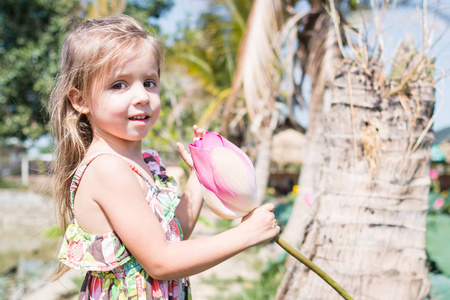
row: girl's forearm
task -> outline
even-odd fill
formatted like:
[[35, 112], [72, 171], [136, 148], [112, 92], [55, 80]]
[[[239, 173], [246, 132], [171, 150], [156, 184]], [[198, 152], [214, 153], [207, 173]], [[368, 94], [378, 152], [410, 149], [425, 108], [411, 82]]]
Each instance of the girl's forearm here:
[[193, 230], [199, 216], [200, 212], [203, 202], [203, 200], [200, 188], [200, 184], [194, 170], [190, 176], [187, 183], [179, 205], [176, 210], [176, 215], [179, 221], [183, 231], [183, 237], [185, 240], [189, 238]]
[[154, 265], [155, 259], [153, 259], [153, 265], [146, 267], [145, 262], [142, 262], [145, 269], [154, 279], [163, 280], [174, 280], [194, 275], [211, 268], [246, 249], [252, 246], [247, 235], [243, 233], [239, 226], [219, 234], [209, 237], [191, 240], [186, 240], [178, 243], [168, 244], [166, 249], [159, 258], [160, 264]]
[[[148, 230], [144, 231], [149, 234], [143, 236], [138, 234], [128, 236], [125, 242], [128, 248], [152, 278], [163, 280], [173, 280], [193, 275], [206, 270], [214, 266], [252, 246], [263, 244], [272, 239], [279, 233], [280, 228], [276, 224], [273, 212], [274, 206], [269, 203], [255, 209], [246, 216], [238, 226], [216, 235], [204, 238], [189, 240], [185, 240], [180, 242], [168, 243], [166, 239], [166, 235], [162, 234], [161, 230], [157, 230], [158, 222], [155, 218], [148, 219]], [[129, 229], [125, 227], [122, 232], [126, 234]]]

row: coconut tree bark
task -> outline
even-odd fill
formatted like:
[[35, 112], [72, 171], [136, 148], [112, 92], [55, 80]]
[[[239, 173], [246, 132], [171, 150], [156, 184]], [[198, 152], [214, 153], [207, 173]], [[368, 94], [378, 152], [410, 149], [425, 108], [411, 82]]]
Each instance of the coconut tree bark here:
[[257, 186], [257, 194], [258, 204], [262, 203], [264, 199], [269, 178], [270, 174], [271, 150], [272, 149], [273, 133], [274, 129], [268, 126], [259, 129], [259, 135], [260, 141], [258, 145], [255, 162], [255, 174]]
[[[427, 275], [425, 247], [426, 214], [428, 206], [430, 148], [434, 139], [429, 127], [434, 105], [434, 89], [431, 82], [421, 79], [404, 83], [402, 89], [394, 89], [395, 93], [386, 92], [382, 67], [372, 62], [368, 67], [360, 67], [356, 63], [347, 61], [336, 75], [335, 80], [331, 88], [332, 95], [330, 109], [324, 118], [324, 158], [320, 170], [319, 188], [322, 192], [317, 198], [317, 209], [302, 239], [299, 251], [320, 267], [341, 285], [355, 299], [424, 299], [428, 293], [430, 284]], [[340, 299], [339, 295], [327, 285], [317, 275], [296, 262], [289, 268], [278, 291], [277, 299]]]
[[320, 167], [323, 161], [324, 134], [323, 136], [324, 117], [328, 110], [331, 95], [329, 89], [329, 85], [334, 79], [335, 67], [343, 59], [338, 46], [337, 37], [331, 17], [320, 4], [316, 3], [309, 15], [304, 18], [304, 30], [298, 33], [299, 45], [297, 56], [299, 57], [305, 73], [312, 78], [312, 88], [310, 110], [310, 122], [306, 134], [306, 144], [302, 161], [301, 175], [298, 184], [300, 188], [292, 213], [296, 217], [290, 219], [282, 235], [283, 239], [293, 246], [302, 242], [304, 234], [317, 210], [317, 198], [322, 192], [318, 187], [320, 176]]

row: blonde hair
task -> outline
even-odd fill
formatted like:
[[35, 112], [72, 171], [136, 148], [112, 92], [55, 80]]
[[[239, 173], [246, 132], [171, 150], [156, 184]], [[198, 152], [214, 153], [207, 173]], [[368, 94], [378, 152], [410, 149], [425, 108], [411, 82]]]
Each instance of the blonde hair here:
[[[158, 62], [158, 75], [160, 75], [163, 63], [163, 47], [157, 39], [149, 34], [137, 21], [130, 17], [122, 15], [83, 22], [76, 30], [68, 35], [62, 47], [60, 70], [55, 86], [50, 96], [49, 106], [50, 110], [50, 120], [55, 141], [53, 169], [53, 196], [56, 203], [56, 214], [63, 233], [73, 216], [70, 199], [70, 186], [74, 175], [92, 141], [93, 132], [86, 115], [80, 113], [73, 108], [67, 94], [73, 87], [81, 91], [81, 98], [84, 103], [89, 103], [99, 82], [104, 80], [113, 67], [119, 66], [132, 56], [137, 54], [142, 47], [150, 45]], [[56, 276], [62, 275], [64, 271], [61, 265]]]

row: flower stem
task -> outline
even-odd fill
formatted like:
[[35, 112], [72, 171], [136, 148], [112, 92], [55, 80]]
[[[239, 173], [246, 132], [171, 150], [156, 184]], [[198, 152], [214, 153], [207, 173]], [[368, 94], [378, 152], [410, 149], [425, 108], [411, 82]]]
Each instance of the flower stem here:
[[278, 235], [273, 239], [278, 245], [279, 245], [287, 252], [314, 272], [330, 285], [334, 289], [345, 299], [349, 300], [353, 300], [353, 298], [328, 275], [316, 265], [311, 261], [291, 246]]

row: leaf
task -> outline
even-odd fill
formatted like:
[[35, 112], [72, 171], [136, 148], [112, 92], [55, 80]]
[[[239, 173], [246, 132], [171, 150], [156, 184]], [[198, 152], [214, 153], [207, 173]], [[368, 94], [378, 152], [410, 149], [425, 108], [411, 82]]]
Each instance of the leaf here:
[[432, 300], [441, 300], [450, 299], [450, 278], [444, 275], [440, 274], [436, 274], [430, 273], [429, 276], [432, 282], [430, 294]]
[[275, 207], [274, 212], [276, 219], [280, 226], [285, 226], [289, 220], [290, 217], [293, 209], [293, 205], [291, 204], [285, 203], [281, 203], [283, 204], [279, 204]]
[[431, 261], [434, 261], [441, 272], [450, 277], [450, 216], [445, 214], [437, 214], [435, 215], [429, 215], [427, 221], [426, 246], [426, 250]]
[[281, 1], [265, 1], [261, 0], [253, 2], [250, 14], [244, 36], [239, 47], [237, 60], [238, 64], [232, 86], [227, 103], [227, 107], [233, 107], [242, 83], [248, 115], [253, 119], [262, 112], [266, 113], [268, 105], [273, 100], [271, 96], [276, 85], [274, 74], [276, 74], [275, 70], [279, 68], [278, 61], [275, 50], [278, 45], [275, 41], [279, 27], [279, 22], [282, 17], [280, 7], [282, 7]]

